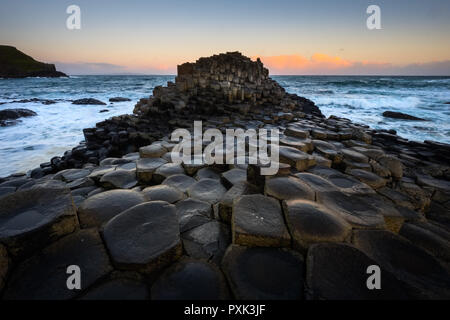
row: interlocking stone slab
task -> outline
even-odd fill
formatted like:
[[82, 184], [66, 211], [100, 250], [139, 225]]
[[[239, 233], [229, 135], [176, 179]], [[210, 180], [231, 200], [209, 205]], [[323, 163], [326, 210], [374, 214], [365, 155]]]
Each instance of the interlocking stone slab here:
[[223, 196], [227, 192], [226, 188], [222, 185], [220, 181], [213, 179], [203, 179], [191, 185], [187, 191], [190, 197], [213, 204], [218, 202]]
[[16, 191], [16, 187], [0, 187], [0, 197], [2, 197], [9, 194], [14, 193]]
[[381, 268], [381, 290], [369, 290], [367, 287], [367, 279], [371, 275], [367, 273], [367, 268], [372, 265], [378, 265], [377, 263], [362, 252], [352, 246], [346, 244], [328, 243], [312, 245], [308, 251], [306, 264], [307, 270], [306, 280], [308, 288], [307, 298], [316, 300], [393, 300], [408, 299], [409, 297], [402, 285], [394, 276], [385, 270]]
[[343, 242], [349, 238], [352, 229], [350, 224], [345, 221], [340, 214], [333, 211], [315, 202], [306, 200], [289, 200], [283, 202], [283, 208], [290, 233], [296, 247], [304, 250], [308, 248], [311, 244], [323, 242]]
[[369, 145], [361, 146], [355, 145], [348, 149], [361, 153], [368, 157], [375, 160], [385, 155], [385, 154], [383, 150], [368, 146]]
[[145, 188], [142, 192], [150, 201], [157, 201], [155, 200], [165, 201], [169, 203], [174, 203], [181, 200], [185, 199], [185, 194], [178, 189], [167, 185], [158, 185], [154, 186]]
[[290, 176], [288, 177], [279, 177], [267, 178], [265, 186], [265, 194], [273, 197], [280, 200], [298, 199], [315, 200], [315, 192], [305, 183], [299, 179], [295, 177]]
[[212, 215], [212, 209], [211, 204], [206, 202], [190, 198], [183, 200], [176, 203], [177, 214], [180, 228], [180, 232], [182, 233], [211, 221]]
[[427, 175], [418, 174], [417, 177], [417, 184], [423, 186], [425, 186], [440, 190], [446, 191], [450, 191], [450, 181], [435, 179]]
[[384, 187], [377, 190], [378, 193], [386, 197], [392, 201], [397, 205], [405, 207], [409, 209], [414, 210], [418, 208], [414, 205], [413, 200], [409, 195], [387, 187]]
[[289, 300], [302, 299], [304, 286], [303, 274], [305, 268], [302, 256], [291, 250], [275, 248], [267, 248], [257, 247], [249, 248], [235, 245], [231, 245], [227, 250], [222, 262], [222, 267], [230, 285], [230, 287], [236, 299], [243, 300]]
[[100, 180], [100, 184], [106, 188], [110, 188], [131, 189], [137, 185], [136, 175], [136, 171], [127, 170], [121, 169], [117, 169], [117, 170], [104, 174]]
[[348, 171], [348, 173], [362, 182], [368, 185], [374, 189], [378, 189], [383, 187], [386, 185], [387, 181], [384, 179], [373, 173], [369, 172], [365, 170], [357, 169], [352, 169]]
[[230, 188], [238, 183], [247, 181], [247, 171], [242, 169], [235, 168], [222, 173], [221, 176], [221, 180], [225, 187]]
[[242, 182], [235, 185], [225, 193], [225, 194], [221, 199], [218, 207], [220, 219], [225, 222], [230, 223], [231, 221], [232, 213], [233, 201], [243, 195], [246, 195], [258, 193], [258, 188], [246, 182]]
[[24, 190], [18, 191], [0, 198], [0, 243], [5, 244], [12, 257], [26, 255], [46, 245], [62, 236], [72, 232], [78, 227], [78, 221], [76, 216], [76, 212], [69, 189], [64, 187], [55, 181], [44, 184], [36, 185]]
[[187, 191], [193, 184], [197, 182], [198, 181], [191, 177], [184, 174], [177, 174], [169, 177], [164, 180], [163, 183], [164, 185], [168, 185], [176, 188], [182, 191], [183, 192], [187, 192]]
[[397, 179], [401, 179], [403, 176], [403, 166], [400, 160], [393, 156], [385, 155], [386, 156], [379, 157], [377, 160], [380, 164], [381, 165], [387, 168], [391, 173], [393, 177]]
[[81, 178], [73, 181], [69, 183], [67, 183], [67, 187], [71, 189], [71, 190], [75, 190], [79, 188], [82, 188], [94, 186], [95, 184], [94, 180], [87, 177], [83, 178]]
[[167, 163], [167, 160], [165, 160], [161, 158], [142, 158], [137, 161], [136, 165], [136, 169], [137, 177], [139, 181], [144, 183], [148, 183], [152, 181], [153, 174], [158, 168]]
[[141, 158], [159, 158], [163, 156], [168, 150], [159, 143], [155, 143], [148, 146], [142, 147], [139, 149], [139, 153]]
[[420, 226], [409, 223], [405, 223], [400, 230], [399, 234], [405, 238], [411, 241], [413, 244], [426, 250], [432, 254], [439, 259], [446, 262], [450, 262], [450, 241], [444, 238], [428, 229], [422, 228]]
[[358, 180], [350, 176], [333, 169], [325, 167], [320, 167], [316, 166], [316, 167], [310, 169], [309, 172], [320, 176], [324, 178], [329, 182], [339, 189], [340, 191], [351, 194], [375, 194], [375, 192], [372, 188]]
[[315, 165], [315, 158], [310, 155], [295, 148], [291, 147], [284, 146], [280, 146], [279, 151], [279, 162], [288, 164], [295, 168], [299, 171], [304, 171], [310, 167]]
[[92, 170], [90, 174], [87, 177], [94, 180], [94, 181], [99, 182], [102, 176], [107, 173], [114, 171], [116, 168], [116, 166], [114, 165], [108, 165], [104, 166], [100, 166]]
[[97, 227], [108, 221], [120, 213], [136, 205], [147, 201], [144, 195], [138, 192], [130, 190], [112, 190], [100, 193], [99, 193], [86, 199], [81, 205], [78, 210], [78, 214], [81, 226], [84, 227]]
[[156, 280], [151, 289], [151, 295], [153, 300], [221, 300], [229, 298], [228, 288], [224, 277], [221, 271], [214, 265], [204, 261], [185, 258], [172, 266], [168, 269]]
[[17, 177], [19, 178], [14, 178], [4, 182], [0, 184], [0, 187], [4, 188], [11, 187], [17, 189], [21, 186], [30, 182], [34, 180], [33, 179], [26, 177]]
[[221, 173], [209, 167], [206, 167], [199, 170], [198, 171], [195, 176], [195, 177], [197, 180], [206, 179], [212, 179], [219, 180], [221, 179], [220, 174]]
[[137, 281], [132, 279], [122, 278], [118, 278], [116, 279], [111, 279], [89, 290], [86, 294], [81, 297], [81, 300], [93, 300], [97, 301], [102, 300], [109, 300], [107, 301], [116, 300], [148, 300], [150, 297], [149, 291], [145, 283]]
[[313, 145], [311, 140], [309, 139], [304, 139], [296, 137], [288, 136], [283, 136], [285, 137], [281, 137], [279, 143], [286, 146], [293, 147], [304, 152], [308, 152], [313, 150]]
[[343, 149], [339, 151], [341, 151], [345, 159], [346, 159], [353, 162], [362, 163], [368, 163], [369, 161], [368, 157], [363, 154], [360, 153], [351, 149]]
[[66, 273], [68, 266], [73, 265], [79, 266], [81, 271], [81, 290], [85, 290], [97, 281], [112, 271], [108, 256], [105, 250], [101, 239], [97, 231], [92, 229], [78, 231], [65, 237], [45, 248], [41, 253], [36, 255], [22, 263], [14, 272], [5, 291], [3, 298], [10, 300], [54, 300], [71, 299], [80, 294], [80, 290], [69, 290], [66, 284], [67, 280], [70, 275]]
[[207, 166], [205, 162], [204, 164], [203, 157], [204, 156], [194, 156], [191, 162], [188, 163], [184, 162], [182, 164], [187, 174], [191, 176], [195, 175], [199, 170]]
[[104, 226], [103, 235], [106, 245], [114, 264], [118, 268], [136, 270], [145, 273], [151, 273], [158, 270], [175, 261], [181, 256], [182, 251], [182, 247], [180, 239], [179, 229], [175, 206], [163, 201], [152, 201], [135, 206], [123, 212], [112, 219]]
[[309, 131], [307, 130], [303, 130], [296, 126], [291, 126], [287, 127], [284, 133], [285, 135], [290, 136], [302, 138], [308, 138], [309, 136]]
[[109, 157], [107, 158], [106, 158], [101, 161], [100, 161], [99, 165], [102, 166], [119, 165], [131, 162], [132, 160], [125, 158], [121, 158]]
[[91, 169], [67, 169], [57, 173], [53, 178], [54, 179], [58, 180], [62, 180], [66, 182], [71, 182], [78, 179], [86, 177], [91, 173]]
[[183, 233], [182, 236], [184, 248], [188, 256], [198, 259], [205, 259], [217, 264], [220, 262], [226, 249], [231, 242], [230, 236], [229, 227], [224, 224], [217, 221], [211, 221], [189, 230]]
[[327, 180], [322, 177], [321, 176], [310, 173], [304, 172], [301, 172], [294, 175], [303, 182], [309, 185], [309, 186], [313, 191], [318, 192], [322, 192], [339, 191], [339, 188]]
[[331, 160], [333, 163], [337, 164], [341, 163], [343, 159], [343, 155], [337, 147], [331, 143], [326, 141], [320, 140], [313, 140], [313, 144], [316, 151], [326, 158]]
[[153, 175], [153, 181], [158, 184], [162, 183], [167, 177], [177, 174], [184, 174], [184, 168], [179, 164], [171, 163], [168, 163], [164, 164], [158, 168], [156, 170]]
[[134, 161], [132, 162], [130, 162], [118, 165], [117, 168], [118, 169], [133, 171], [135, 172], [136, 170], [136, 162]]
[[387, 231], [377, 230], [359, 230], [354, 233], [352, 241], [358, 249], [364, 252], [378, 263], [382, 267], [393, 274], [400, 280], [408, 285], [415, 296], [421, 298], [448, 299], [450, 296], [450, 274], [434, 257], [403, 238]]
[[332, 164], [332, 160], [330, 160], [326, 158], [315, 152], [313, 152], [312, 155], [315, 158], [316, 164], [317, 165], [329, 167], [331, 168]]
[[417, 221], [411, 221], [410, 223], [417, 226], [421, 228], [429, 231], [435, 234], [449, 242], [450, 242], [450, 231], [445, 229], [441, 226], [430, 221], [419, 221], [415, 220]]
[[324, 205], [330, 209], [341, 214], [345, 219], [349, 223], [354, 227], [359, 228], [383, 228], [385, 224], [384, 218], [381, 210], [373, 206], [370, 199], [368, 199], [368, 195], [354, 194], [350, 194], [343, 192], [331, 191], [333, 192], [319, 192], [316, 194], [318, 202]]
[[279, 203], [276, 199], [257, 194], [253, 195], [245, 195], [240, 197], [233, 203], [232, 222], [232, 238], [234, 244], [253, 246], [277, 247], [290, 246], [290, 236], [285, 224], [281, 208]]

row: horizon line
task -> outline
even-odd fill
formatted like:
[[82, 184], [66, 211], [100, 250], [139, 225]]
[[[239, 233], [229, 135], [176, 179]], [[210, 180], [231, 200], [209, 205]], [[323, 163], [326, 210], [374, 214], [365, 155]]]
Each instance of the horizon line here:
[[[446, 75], [413, 75], [415, 74], [410, 75], [392, 74], [273, 74], [268, 77], [275, 76], [306, 76], [310, 77], [319, 76], [317, 77], [324, 76], [355, 76], [382, 77], [439, 77], [450, 77], [450, 74]], [[69, 78], [71, 76], [177, 76], [177, 74], [156, 74], [134, 73], [119, 73], [115, 74], [68, 74]]]

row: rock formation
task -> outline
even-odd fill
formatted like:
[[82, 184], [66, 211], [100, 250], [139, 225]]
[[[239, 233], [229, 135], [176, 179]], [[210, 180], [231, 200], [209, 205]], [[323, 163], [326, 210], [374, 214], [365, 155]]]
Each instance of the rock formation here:
[[54, 64], [48, 64], [36, 61], [31, 57], [16, 49], [15, 47], [0, 45], [0, 78], [15, 78], [38, 77], [67, 77], [67, 75], [61, 72], [57, 71]]
[[0, 126], [8, 126], [16, 124], [22, 120], [18, 120], [19, 118], [36, 116], [38, 114], [33, 111], [28, 109], [19, 108], [17, 109], [6, 109], [0, 110]]
[[[4, 299], [125, 299], [131, 297], [135, 299], [152, 299], [395, 299], [450, 299], [450, 145], [430, 141], [414, 142], [399, 137], [392, 131], [377, 131], [338, 117], [324, 118], [312, 102], [286, 93], [270, 80], [260, 62], [252, 62], [236, 52], [200, 60], [195, 64], [182, 64], [175, 84], [156, 88], [153, 96], [136, 105], [136, 115], [113, 118], [85, 131], [86, 143], [32, 172], [31, 176], [16, 175], [0, 180], [0, 293]], [[262, 176], [260, 164], [205, 164], [173, 163], [170, 151], [175, 147], [168, 136], [172, 127], [191, 127], [193, 119], [204, 120], [204, 128], [279, 128], [282, 133], [280, 140], [280, 169], [275, 176]], [[83, 288], [79, 291], [70, 291], [65, 287], [66, 271], [61, 265], [79, 264], [83, 271]], [[368, 290], [366, 285], [369, 265], [378, 265], [381, 271], [382, 290]]]

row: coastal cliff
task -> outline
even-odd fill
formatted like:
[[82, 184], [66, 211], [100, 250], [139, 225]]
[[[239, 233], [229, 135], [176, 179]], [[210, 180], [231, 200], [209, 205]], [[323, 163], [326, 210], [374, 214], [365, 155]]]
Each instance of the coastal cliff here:
[[31, 57], [16, 49], [16, 47], [0, 45], [0, 78], [15, 78], [38, 77], [67, 77], [67, 75], [56, 70], [55, 65], [38, 62]]
[[[450, 299], [450, 146], [444, 143], [407, 141], [392, 131], [375, 130], [338, 117], [325, 118], [312, 101], [285, 92], [270, 76], [260, 61], [252, 61], [238, 53], [226, 53], [179, 66], [176, 82], [155, 88], [152, 95], [136, 103], [135, 114], [111, 118], [84, 130], [86, 142], [32, 171], [30, 176], [14, 175], [0, 181], [0, 291], [3, 299], [242, 299]], [[168, 138], [173, 129], [184, 128], [192, 133], [194, 120], [203, 120], [203, 128], [214, 128], [224, 132], [228, 129], [280, 129], [279, 171], [270, 177], [260, 174], [265, 165], [234, 162], [221, 164], [174, 163], [171, 152], [176, 145]], [[68, 290], [66, 286], [67, 273], [63, 266], [79, 265], [83, 278], [81, 290]], [[368, 266], [380, 267], [382, 290], [368, 290]]]

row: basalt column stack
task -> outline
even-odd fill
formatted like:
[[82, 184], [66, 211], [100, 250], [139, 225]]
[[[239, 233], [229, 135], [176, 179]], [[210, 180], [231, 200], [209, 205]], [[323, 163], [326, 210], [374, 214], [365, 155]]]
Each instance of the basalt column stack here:
[[282, 111], [286, 112], [299, 111], [310, 113], [320, 114], [319, 110], [308, 100], [289, 94], [275, 81], [269, 78], [269, 72], [258, 58], [255, 62], [238, 52], [231, 52], [197, 60], [196, 63], [185, 63], [178, 66], [178, 74], [174, 83], [169, 82], [167, 87], [155, 87], [153, 96], [148, 99], [142, 99], [137, 105], [134, 112], [141, 115], [169, 112], [178, 115], [186, 113], [211, 114], [231, 114], [236, 112], [242, 115], [249, 113], [260, 113], [264, 107], [270, 107], [272, 111]]

